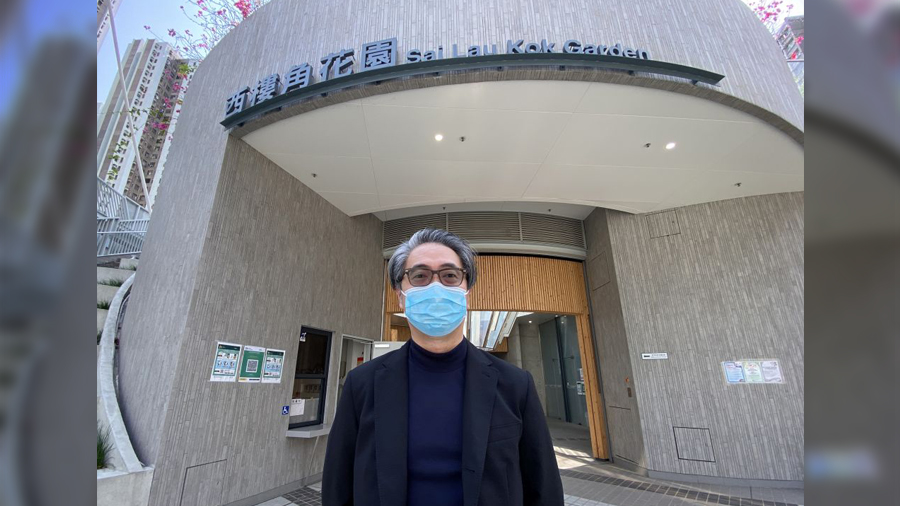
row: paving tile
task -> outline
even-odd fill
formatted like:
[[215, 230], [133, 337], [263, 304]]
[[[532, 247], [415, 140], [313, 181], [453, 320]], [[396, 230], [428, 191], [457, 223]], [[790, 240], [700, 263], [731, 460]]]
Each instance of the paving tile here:
[[[686, 483], [650, 479], [613, 467], [594, 464], [570, 468], [561, 468], [560, 473], [565, 493], [565, 505], [570, 506], [706, 506], [718, 504], [732, 506], [794, 506], [803, 504], [803, 491], [798, 489], [771, 489], [763, 487], [748, 487]], [[276, 500], [263, 503], [257, 506], [321, 506], [321, 482], [289, 492]]]
[[278, 497], [258, 504], [255, 506], [287, 506], [290, 502], [289, 500], [283, 497]]

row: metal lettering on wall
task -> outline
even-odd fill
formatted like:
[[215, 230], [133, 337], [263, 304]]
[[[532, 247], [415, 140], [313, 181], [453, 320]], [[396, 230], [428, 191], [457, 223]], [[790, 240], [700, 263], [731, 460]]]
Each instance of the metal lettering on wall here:
[[[498, 45], [472, 45], [461, 48], [455, 43], [446, 50], [443, 46], [425, 50], [414, 48], [405, 52], [402, 63], [396, 37], [363, 44], [357, 62], [355, 49], [344, 49], [322, 56], [319, 60], [319, 70], [314, 74], [311, 64], [303, 63], [292, 67], [282, 76], [276, 73], [263, 77], [253, 87], [247, 86], [233, 93], [226, 99], [223, 126], [230, 127], [246, 121], [247, 111], [262, 113], [284, 106], [288, 100], [303, 98], [305, 90], [332, 90], [325, 84], [332, 80], [350, 86], [408, 75], [445, 70], [485, 68], [494, 65], [500, 67], [512, 65], [582, 65], [622, 70], [665, 74], [689, 79], [694, 83], [717, 84], [724, 76], [703, 70], [670, 63], [652, 61], [647, 50], [628, 47], [618, 43], [610, 46], [601, 44], [584, 44], [575, 39], [566, 40], [558, 49], [556, 43], [545, 40], [528, 42], [523, 39], [506, 41], [505, 53], [498, 52]], [[372, 71], [371, 79], [360, 75]]]

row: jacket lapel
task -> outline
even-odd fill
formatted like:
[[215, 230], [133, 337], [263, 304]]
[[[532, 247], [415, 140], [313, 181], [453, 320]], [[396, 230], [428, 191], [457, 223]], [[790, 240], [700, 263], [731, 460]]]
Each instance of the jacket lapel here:
[[477, 506], [482, 479], [488, 438], [499, 371], [494, 368], [488, 358], [466, 338], [467, 347], [466, 376], [464, 391], [463, 410], [462, 474], [464, 506]]
[[407, 454], [408, 432], [408, 358], [409, 344], [407, 343], [385, 359], [381, 367], [375, 372], [374, 389], [376, 449], [376, 465], [380, 505], [390, 505], [405, 506], [407, 502]]
[[[408, 384], [408, 362], [409, 344], [407, 343], [386, 359], [375, 373], [375, 406], [376, 464], [380, 501], [382, 505], [403, 506], [407, 505]], [[480, 492], [489, 431], [499, 372], [492, 365], [489, 359], [466, 338], [467, 347], [466, 372], [463, 406], [462, 475], [464, 506], [476, 506]]]

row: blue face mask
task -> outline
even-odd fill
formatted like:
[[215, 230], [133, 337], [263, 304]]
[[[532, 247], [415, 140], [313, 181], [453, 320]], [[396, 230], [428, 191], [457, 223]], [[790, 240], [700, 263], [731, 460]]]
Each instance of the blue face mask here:
[[447, 287], [439, 282], [434, 282], [426, 287], [413, 287], [403, 293], [405, 297], [405, 313], [409, 322], [418, 330], [431, 337], [441, 337], [447, 335], [458, 327], [463, 321], [467, 314], [466, 299], [467, 290], [457, 287]]

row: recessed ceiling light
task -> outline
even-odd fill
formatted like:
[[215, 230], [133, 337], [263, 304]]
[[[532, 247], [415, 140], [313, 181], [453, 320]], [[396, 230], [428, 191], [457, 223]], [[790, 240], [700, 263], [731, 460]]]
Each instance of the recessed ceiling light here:
[[436, 134], [434, 137], [436, 141], [441, 141], [443, 139], [443, 135], [441, 134]]
[[530, 324], [534, 323], [530, 320], [527, 322]]
[[666, 144], [665, 148], [668, 150], [674, 149], [676, 147], [676, 143], [674, 142], [670, 142]]

